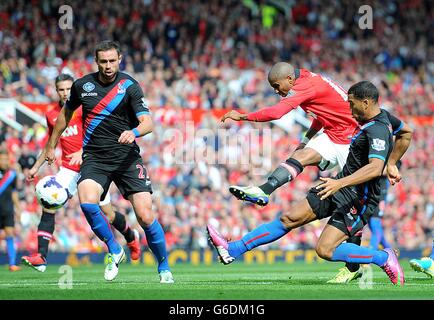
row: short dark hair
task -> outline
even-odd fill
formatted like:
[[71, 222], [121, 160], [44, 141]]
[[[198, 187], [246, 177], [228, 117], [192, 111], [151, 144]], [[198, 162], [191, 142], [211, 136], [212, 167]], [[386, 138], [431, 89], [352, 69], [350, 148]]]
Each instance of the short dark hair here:
[[291, 64], [284, 62], [279, 62], [275, 64], [274, 64], [268, 74], [268, 81], [271, 82], [285, 78], [290, 75], [294, 77], [294, 68]]
[[74, 82], [74, 78], [71, 75], [67, 74], [62, 74], [58, 75], [55, 79], [55, 84], [56, 86], [59, 82], [66, 81], [70, 81]]
[[105, 40], [98, 43], [95, 48], [95, 58], [98, 58], [98, 53], [101, 51], [107, 51], [111, 49], [116, 49], [119, 57], [120, 53], [120, 47], [118, 43], [114, 41], [110, 40]]
[[355, 98], [359, 100], [368, 99], [370, 99], [377, 103], [379, 98], [379, 94], [378, 90], [375, 85], [368, 81], [361, 81], [351, 86], [349, 90], [348, 89], [348, 94], [353, 94]]

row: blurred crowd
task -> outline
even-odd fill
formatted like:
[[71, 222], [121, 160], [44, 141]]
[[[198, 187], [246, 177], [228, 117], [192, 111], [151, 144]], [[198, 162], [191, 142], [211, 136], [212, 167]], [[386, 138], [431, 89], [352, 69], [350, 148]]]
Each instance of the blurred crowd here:
[[[296, 180], [274, 193], [270, 205], [260, 208], [237, 201], [227, 192], [230, 184], [248, 185], [261, 183], [268, 173], [296, 147], [305, 130], [297, 124], [284, 129], [272, 124], [232, 123], [221, 125], [211, 112], [222, 109], [241, 109], [248, 111], [275, 103], [277, 99], [266, 80], [267, 71], [276, 61], [288, 61], [296, 66], [327, 75], [347, 89], [355, 82], [366, 79], [372, 81], [380, 90], [382, 106], [408, 122], [415, 130], [412, 145], [402, 161], [403, 182], [390, 190], [384, 221], [387, 237], [392, 244], [402, 248], [415, 249], [429, 246], [430, 232], [434, 227], [434, 155], [430, 152], [434, 147], [434, 126], [420, 124], [416, 117], [432, 118], [434, 110], [433, 12], [431, 2], [419, 0], [399, 1], [331, 1], [210, 1], [96, 0], [91, 2], [69, 1], [73, 14], [72, 29], [60, 29], [58, 23], [61, 0], [29, 1], [4, 0], [0, 4], [0, 97], [11, 97], [23, 102], [48, 103], [57, 100], [52, 80], [60, 73], [68, 73], [77, 78], [95, 70], [93, 47], [101, 39], [115, 39], [121, 43], [123, 58], [121, 69], [133, 75], [140, 83], [153, 113], [156, 126], [154, 133], [138, 141], [154, 187], [154, 207], [165, 229], [169, 248], [208, 248], [204, 227], [209, 221], [218, 225], [227, 237], [237, 239], [253, 228], [288, 209], [294, 201], [302, 199], [321, 173], [315, 168], [308, 168]], [[24, 210], [16, 215], [20, 249], [35, 251], [40, 208], [34, 196], [34, 184], [25, 182], [23, 176], [46, 140], [46, 129], [39, 124], [17, 131], [0, 123], [0, 140], [13, 154], [20, 173], [20, 195]], [[75, 196], [57, 215], [55, 237], [51, 249], [83, 252], [103, 250], [101, 243], [93, 235], [79, 209], [78, 201]], [[314, 246], [325, 222], [316, 222], [291, 233], [271, 246], [288, 249], [309, 248]], [[188, 114], [183, 111], [195, 109], [207, 111], [195, 129], [207, 129], [208, 137], [198, 136], [188, 137]], [[117, 209], [127, 215], [129, 223], [141, 232], [130, 206], [113, 186], [111, 194]], [[373, 8], [373, 29], [360, 29], [358, 8], [363, 4]], [[209, 161], [203, 154], [221, 154], [226, 161]], [[223, 127], [231, 135], [225, 145], [220, 131]], [[41, 171], [42, 175], [56, 172], [56, 168], [45, 166]], [[243, 164], [238, 159], [247, 153], [250, 161]], [[260, 133], [254, 140], [250, 132]]]

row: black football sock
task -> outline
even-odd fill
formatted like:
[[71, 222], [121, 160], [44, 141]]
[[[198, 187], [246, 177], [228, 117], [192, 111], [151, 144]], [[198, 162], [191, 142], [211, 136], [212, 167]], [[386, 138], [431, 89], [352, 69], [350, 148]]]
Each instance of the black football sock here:
[[300, 174], [304, 169], [300, 162], [292, 158], [288, 158], [285, 162], [280, 164], [273, 172], [268, 178], [268, 181], [259, 187], [264, 193], [268, 195], [275, 191], [279, 187], [292, 180]]
[[135, 239], [133, 230], [128, 226], [124, 215], [119, 212], [115, 211], [115, 217], [112, 223], [111, 223], [115, 228], [117, 230], [124, 236], [127, 243], [131, 242]]
[[45, 259], [48, 253], [48, 248], [50, 240], [53, 238], [53, 234], [55, 227], [55, 214], [47, 212], [43, 210], [40, 222], [38, 226], [38, 233], [37, 231], [38, 239], [38, 251]]

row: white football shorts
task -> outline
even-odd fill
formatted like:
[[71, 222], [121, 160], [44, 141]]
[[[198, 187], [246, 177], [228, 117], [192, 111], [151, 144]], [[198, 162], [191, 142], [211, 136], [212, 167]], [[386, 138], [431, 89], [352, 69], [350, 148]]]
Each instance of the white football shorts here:
[[313, 138], [307, 143], [306, 147], [312, 148], [316, 151], [322, 156], [322, 160], [318, 166], [321, 170], [327, 170], [336, 167], [341, 171], [345, 165], [349, 152], [350, 144], [337, 144], [331, 141], [327, 134], [321, 133]]

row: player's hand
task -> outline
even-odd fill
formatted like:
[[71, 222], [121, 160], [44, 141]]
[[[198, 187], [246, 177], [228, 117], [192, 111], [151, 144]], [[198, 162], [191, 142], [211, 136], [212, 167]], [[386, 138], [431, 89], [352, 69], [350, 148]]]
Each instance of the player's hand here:
[[321, 184], [316, 187], [316, 189], [323, 189], [317, 193], [320, 197], [320, 200], [323, 200], [332, 195], [342, 188], [342, 185], [340, 181], [335, 179], [319, 177], [321, 178], [319, 179], [325, 182]]
[[225, 122], [226, 119], [231, 119], [237, 121], [246, 120], [247, 116], [244, 114], [239, 113], [238, 111], [232, 110], [228, 112], [221, 118], [221, 122]]
[[72, 153], [68, 155], [65, 157], [70, 159], [69, 164], [69, 165], [73, 166], [78, 165], [78, 166], [82, 164], [82, 155], [83, 151], [81, 148], [79, 151]]
[[391, 185], [395, 185], [395, 184], [400, 182], [402, 178], [401, 174], [400, 174], [399, 170], [396, 165], [387, 165], [386, 168], [386, 173], [389, 181]]
[[56, 158], [55, 157], [55, 149], [47, 146], [45, 149], [45, 159], [48, 163], [50, 165], [54, 162]]
[[136, 138], [136, 137], [133, 131], [131, 130], [127, 130], [122, 133], [119, 138], [118, 141], [120, 144], [130, 144], [134, 142]]
[[38, 171], [38, 169], [34, 167], [32, 167], [32, 168], [28, 170], [26, 177], [26, 180], [30, 182], [33, 181]]
[[300, 143], [294, 151], [300, 150], [305, 148], [304, 147], [307, 145], [304, 143]]

